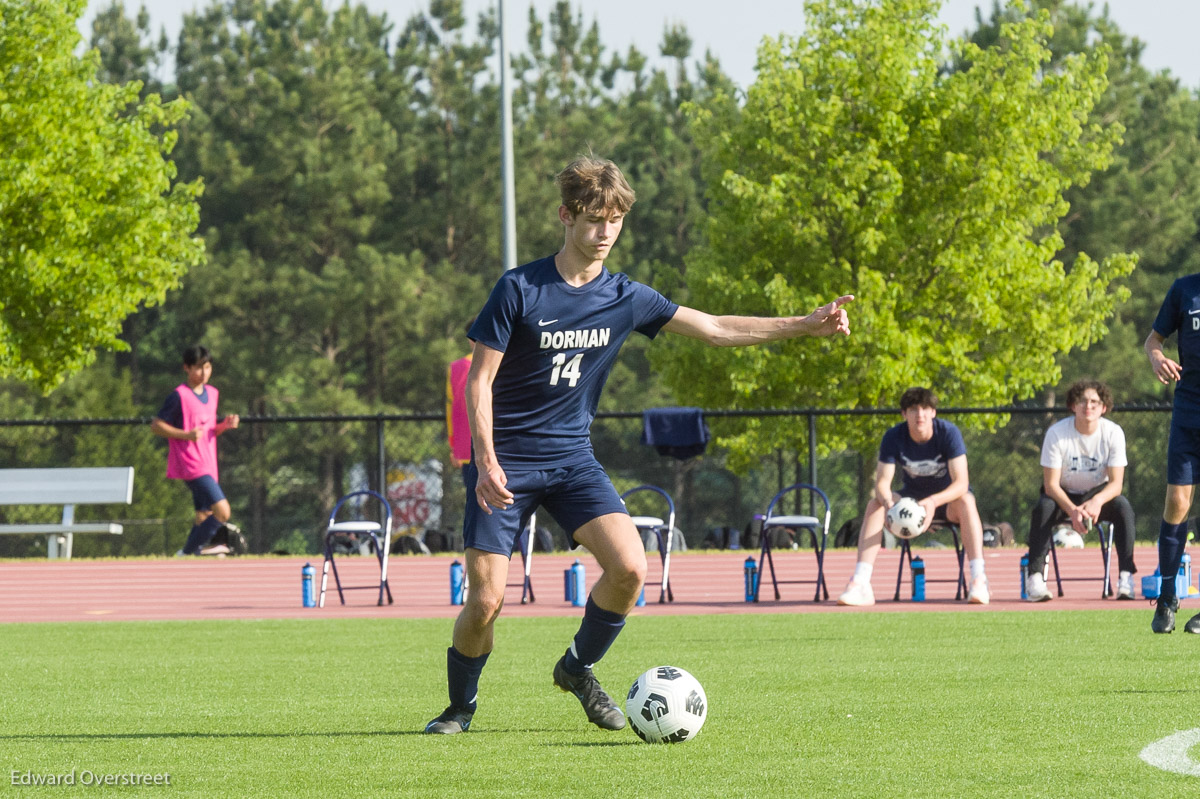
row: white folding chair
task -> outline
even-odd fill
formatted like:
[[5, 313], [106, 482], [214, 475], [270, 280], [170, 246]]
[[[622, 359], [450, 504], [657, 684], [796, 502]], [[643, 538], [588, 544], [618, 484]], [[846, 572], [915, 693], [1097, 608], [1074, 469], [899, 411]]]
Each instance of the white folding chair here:
[[[324, 559], [318, 607], [324, 607], [328, 575], [331, 567], [341, 604], [345, 604], [345, 590], [379, 589], [377, 605], [383, 605], [385, 594], [389, 605], [394, 602], [388, 581], [388, 560], [392, 527], [392, 510], [389, 502], [378, 493], [368, 490], [359, 490], [347, 494], [338, 500], [329, 516], [324, 539]], [[334, 558], [333, 546], [338, 536], [369, 536], [373, 543], [380, 570], [379, 585], [342, 586]], [[373, 497], [383, 506], [384, 523], [367, 520], [355, 520], [337, 521], [337, 513], [347, 501], [358, 496]]]

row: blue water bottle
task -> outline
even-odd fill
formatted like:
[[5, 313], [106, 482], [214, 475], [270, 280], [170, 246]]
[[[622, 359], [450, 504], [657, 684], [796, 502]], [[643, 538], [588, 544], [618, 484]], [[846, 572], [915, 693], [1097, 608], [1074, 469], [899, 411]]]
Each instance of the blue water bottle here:
[[577, 607], [583, 607], [586, 602], [585, 568], [577, 558], [570, 568], [564, 571], [565, 595], [565, 600]]
[[1020, 564], [1020, 598], [1024, 600], [1028, 599], [1027, 582], [1029, 559], [1028, 552], [1021, 557]]
[[923, 561], [920, 557], [911, 558], [910, 562], [912, 577], [912, 601], [925, 601], [925, 569]]
[[316, 607], [316, 597], [314, 577], [315, 577], [315, 570], [311, 563], [306, 563], [302, 568], [302, 603], [303, 607]]
[[646, 605], [644, 584], [638, 598], [636, 602], [636, 606], [640, 607], [644, 607]]
[[464, 589], [464, 567], [457, 559], [452, 562], [450, 569], [450, 596], [452, 605], [462, 605], [464, 601], [465, 590]]
[[1189, 554], [1185, 552], [1182, 556], [1180, 568], [1177, 574], [1177, 590], [1176, 595], [1181, 599], [1187, 598], [1190, 593], [1190, 588], [1192, 581], [1191, 559]]
[[756, 601], [757, 588], [758, 582], [758, 567], [756, 562], [752, 556], [747, 558], [744, 564], [744, 576], [745, 602], [752, 602]]

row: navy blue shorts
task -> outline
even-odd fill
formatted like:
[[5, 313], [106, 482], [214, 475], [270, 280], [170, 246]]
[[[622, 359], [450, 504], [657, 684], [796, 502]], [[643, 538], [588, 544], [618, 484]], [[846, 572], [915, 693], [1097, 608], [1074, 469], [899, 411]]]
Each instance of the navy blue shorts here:
[[198, 511], [209, 509], [218, 502], [226, 499], [225, 495], [215, 479], [207, 474], [200, 477], [184, 481], [193, 494], [194, 509]]
[[[936, 507], [934, 514], [934, 521], [937, 521], [949, 523], [947, 512], [948, 503]], [[901, 496], [907, 496], [918, 501], [924, 499], [928, 494], [919, 497], [911, 494], [905, 494], [901, 493]], [[973, 494], [973, 489], [969, 488], [967, 493]]]
[[1181, 427], [1171, 422], [1167, 451], [1167, 481], [1169, 485], [1196, 485], [1200, 476], [1200, 428]]
[[503, 510], [493, 509], [489, 516], [478, 505], [475, 492], [478, 476], [477, 468], [473, 460], [466, 468], [467, 498], [463, 530], [465, 546], [510, 557], [519, 534], [540, 504], [566, 532], [574, 545], [573, 533], [592, 519], [612, 513], [627, 513], [625, 506], [602, 467], [595, 460], [582, 465], [542, 471], [506, 471], [508, 489], [514, 496], [514, 504]]

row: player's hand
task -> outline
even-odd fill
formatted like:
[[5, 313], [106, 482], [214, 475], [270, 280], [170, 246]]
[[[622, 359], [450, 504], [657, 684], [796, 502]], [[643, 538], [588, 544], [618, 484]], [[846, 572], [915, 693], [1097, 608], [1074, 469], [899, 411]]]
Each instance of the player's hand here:
[[1074, 530], [1082, 535], [1086, 535], [1090, 522], [1090, 518], [1082, 506], [1077, 506], [1070, 512], [1070, 519], [1071, 525]]
[[507, 478], [502, 468], [498, 464], [490, 467], [480, 472], [476, 487], [476, 495], [477, 503], [484, 512], [490, 515], [493, 507], [500, 509], [504, 509], [512, 505], [514, 501], [513, 494], [506, 489]]
[[832, 302], [818, 308], [806, 317], [806, 331], [810, 336], [849, 335], [850, 331], [848, 313], [841, 307], [854, 300], [854, 295], [843, 295]]
[[202, 438], [203, 432], [203, 428], [195, 428], [185, 431], [181, 439], [182, 440], [197, 442]]
[[925, 510], [925, 516], [919, 531], [923, 533], [927, 531], [933, 523], [935, 514], [938, 506], [928, 498], [924, 499], [918, 500], [918, 504]]
[[1153, 367], [1156, 378], [1164, 385], [1168, 385], [1173, 382], [1178, 382], [1182, 375], [1182, 369], [1179, 363], [1163, 355], [1153, 363]]
[[1103, 504], [1092, 498], [1080, 505], [1079, 509], [1083, 518], [1082, 520], [1087, 528], [1094, 527], [1103, 508]]
[[224, 425], [226, 429], [235, 429], [239, 427], [240, 421], [240, 417], [236, 414], [229, 414], [224, 421]]

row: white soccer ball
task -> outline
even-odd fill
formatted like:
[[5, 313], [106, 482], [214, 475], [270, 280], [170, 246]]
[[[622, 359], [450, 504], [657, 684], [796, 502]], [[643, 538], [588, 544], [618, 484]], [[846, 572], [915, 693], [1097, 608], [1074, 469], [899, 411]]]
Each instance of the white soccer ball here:
[[626, 714], [635, 733], [644, 741], [650, 743], [674, 743], [686, 741], [696, 736], [706, 720], [708, 702], [702, 686], [690, 673], [677, 667], [663, 666], [649, 669], [635, 680], [628, 694], [626, 705]]
[[888, 530], [894, 535], [903, 539], [912, 539], [919, 535], [926, 513], [924, 508], [914, 499], [907, 497], [901, 497], [887, 512], [885, 522]]
[[1073, 549], [1080, 549], [1084, 548], [1084, 541], [1081, 535], [1073, 529], [1068, 527], [1059, 527], [1054, 532], [1053, 537], [1055, 545], [1060, 548]]

